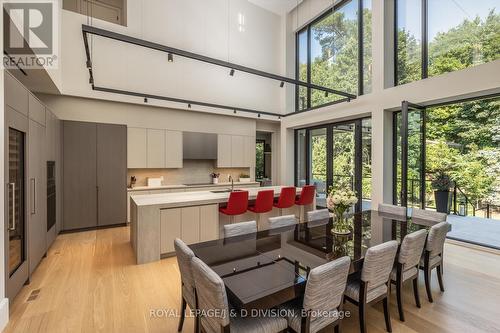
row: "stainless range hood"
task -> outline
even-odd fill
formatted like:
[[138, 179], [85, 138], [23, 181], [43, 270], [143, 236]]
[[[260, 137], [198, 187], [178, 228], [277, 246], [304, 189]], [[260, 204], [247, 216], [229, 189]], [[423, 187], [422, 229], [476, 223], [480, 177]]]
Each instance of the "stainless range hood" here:
[[183, 132], [183, 158], [189, 160], [213, 160], [217, 159], [217, 134], [208, 133], [188, 132]]

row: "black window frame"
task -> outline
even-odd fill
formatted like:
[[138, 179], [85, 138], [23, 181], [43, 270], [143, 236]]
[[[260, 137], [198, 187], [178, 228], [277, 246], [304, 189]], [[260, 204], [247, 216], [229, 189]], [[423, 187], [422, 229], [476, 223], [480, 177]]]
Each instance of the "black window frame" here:
[[[300, 73], [299, 68], [299, 35], [305, 31], [307, 32], [307, 83], [311, 84], [311, 26], [315, 24], [334, 12], [340, 9], [353, 0], [343, 0], [330, 7], [317, 17], [295, 33], [295, 67], [296, 79], [299, 80]], [[364, 90], [364, 29], [363, 18], [364, 0], [358, 0], [358, 61], [358, 87], [357, 96], [364, 95]], [[311, 101], [311, 88], [307, 88], [307, 99], [306, 103], [307, 107], [304, 109], [299, 109], [299, 86], [296, 86], [295, 103], [295, 112], [301, 112], [308, 111], [340, 103], [345, 101], [344, 99], [325, 103], [320, 105], [312, 106]]]
[[[421, 67], [421, 80], [428, 78], [428, 0], [421, 0]], [[400, 0], [394, 0], [394, 85], [396, 86], [401, 85], [406, 83], [399, 84], [398, 71], [398, 4]]]
[[[362, 168], [362, 148], [363, 144], [362, 133], [362, 124], [363, 120], [373, 118], [370, 116], [363, 117], [311, 126], [298, 128], [294, 130], [294, 185], [298, 187], [302, 186], [298, 182], [298, 160], [299, 152], [298, 135], [299, 131], [304, 130], [306, 134], [306, 149], [309, 149], [310, 145], [310, 131], [316, 129], [325, 128], [327, 144], [326, 149], [326, 170], [333, 170], [333, 130], [334, 126], [349, 124], [355, 124], [355, 129], [354, 135], [355, 137], [355, 147], [360, 148], [355, 150], [355, 171], [355, 189], [358, 195], [359, 195], [358, 202], [355, 206], [355, 211], [358, 212], [362, 210], [363, 191], [362, 190], [362, 179], [363, 175]], [[305, 163], [306, 173], [306, 185], [311, 183], [310, 175], [311, 173], [311, 154], [308, 150], [305, 155], [306, 159]], [[326, 178], [327, 190], [333, 182], [332, 174], [327, 171]]]

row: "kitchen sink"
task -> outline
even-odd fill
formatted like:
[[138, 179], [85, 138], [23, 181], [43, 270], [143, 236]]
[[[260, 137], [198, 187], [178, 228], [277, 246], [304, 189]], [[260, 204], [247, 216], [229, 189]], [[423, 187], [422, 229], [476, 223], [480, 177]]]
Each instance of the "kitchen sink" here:
[[[226, 188], [228, 189], [214, 190], [209, 191], [212, 193], [227, 193], [232, 192], [230, 188]], [[234, 188], [233, 192], [238, 192], [243, 190], [235, 189]]]

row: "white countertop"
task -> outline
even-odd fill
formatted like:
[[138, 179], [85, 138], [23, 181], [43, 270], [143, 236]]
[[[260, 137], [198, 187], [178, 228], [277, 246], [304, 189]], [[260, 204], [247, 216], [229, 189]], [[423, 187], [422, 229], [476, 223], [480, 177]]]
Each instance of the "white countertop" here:
[[[127, 188], [127, 192], [140, 191], [155, 190], [162, 189], [166, 189], [189, 188], [196, 188], [211, 187], [222, 186], [226, 187], [231, 186], [231, 182], [222, 182], [215, 184], [203, 184], [191, 185], [187, 184], [173, 185], [151, 186], [136, 186], [132, 188]], [[234, 186], [254, 185], [259, 183], [255, 181], [249, 182], [234, 182]]]
[[[221, 203], [227, 202], [230, 194], [229, 192], [219, 193], [213, 193], [209, 191], [195, 191], [193, 192], [180, 192], [174, 193], [154, 194], [135, 196], [131, 198], [138, 207], [157, 206], [156, 208], [163, 209], [181, 207], [205, 205]], [[245, 188], [245, 190], [249, 192], [249, 199], [255, 199], [259, 191], [269, 189], [273, 189], [275, 193], [275, 196], [278, 196], [284, 186], [272, 186], [268, 187]], [[297, 187], [297, 193], [300, 193], [301, 189]], [[235, 186], [235, 190], [239, 188]]]

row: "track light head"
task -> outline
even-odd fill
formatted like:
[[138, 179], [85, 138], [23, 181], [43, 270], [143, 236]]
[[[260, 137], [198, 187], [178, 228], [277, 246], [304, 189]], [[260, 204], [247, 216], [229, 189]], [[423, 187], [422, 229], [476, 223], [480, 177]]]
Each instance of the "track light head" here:
[[281, 116], [278, 116], [278, 119], [281, 119]]
[[168, 62], [173, 62], [173, 54], [172, 53], [168, 53]]
[[144, 103], [148, 103], [148, 98], [146, 97], [144, 97]]
[[236, 108], [235, 110], [234, 108], [233, 113], [236, 114], [237, 112]]
[[234, 76], [235, 70], [233, 69], [231, 69], [230, 74], [230, 76]]
[[261, 116], [260, 112], [258, 115], [258, 118], [262, 117]]
[[189, 102], [188, 107], [189, 108], [191, 108], [191, 104]]
[[283, 88], [284, 87], [284, 83], [285, 82], [281, 81], [280, 86], [280, 88]]
[[329, 91], [325, 92], [325, 97], [328, 97], [329, 96], [329, 92], [327, 92]]

